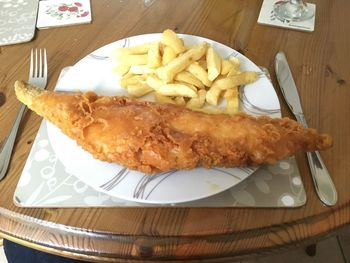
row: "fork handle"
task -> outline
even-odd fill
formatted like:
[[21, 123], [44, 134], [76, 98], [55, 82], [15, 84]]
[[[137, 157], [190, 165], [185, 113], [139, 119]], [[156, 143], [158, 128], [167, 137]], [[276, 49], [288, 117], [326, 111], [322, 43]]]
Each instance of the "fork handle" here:
[[24, 111], [25, 113], [26, 105], [22, 104], [18, 112], [17, 116], [10, 133], [9, 134], [1, 150], [0, 155], [0, 180], [2, 180], [6, 174], [11, 157], [13, 148], [17, 133]]

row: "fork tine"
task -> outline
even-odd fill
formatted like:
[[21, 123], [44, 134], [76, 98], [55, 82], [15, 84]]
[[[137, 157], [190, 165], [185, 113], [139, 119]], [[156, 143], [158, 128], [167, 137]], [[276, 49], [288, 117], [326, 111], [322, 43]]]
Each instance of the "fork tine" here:
[[31, 51], [30, 67], [29, 80], [28, 79], [29, 84], [37, 86], [41, 88], [45, 88], [47, 83], [48, 70], [47, 55], [46, 48], [37, 48], [34, 50], [33, 48]]
[[46, 81], [48, 72], [47, 57], [46, 48], [44, 48], [44, 73], [43, 77], [45, 78]]
[[42, 77], [42, 50], [40, 47], [39, 52], [39, 73], [38, 77]]
[[33, 74], [33, 58], [34, 60], [33, 55], [33, 49], [31, 49], [30, 62], [29, 78], [29, 79], [32, 78]]
[[35, 49], [35, 62], [34, 77], [36, 77], [37, 79], [38, 75], [38, 51], [39, 50]]

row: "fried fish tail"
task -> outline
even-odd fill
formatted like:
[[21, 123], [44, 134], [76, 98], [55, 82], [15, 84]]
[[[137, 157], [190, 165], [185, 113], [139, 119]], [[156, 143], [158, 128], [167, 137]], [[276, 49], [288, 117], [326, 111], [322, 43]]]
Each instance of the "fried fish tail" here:
[[17, 98], [31, 109], [57, 126], [68, 136], [76, 141], [84, 149], [89, 152], [97, 159], [104, 161], [117, 163], [129, 168], [147, 173], [153, 173], [175, 169], [191, 169], [201, 165], [208, 168], [215, 166], [228, 167], [235, 167], [268, 163], [273, 163], [301, 151], [327, 150], [333, 144], [330, 135], [317, 133], [315, 129], [307, 129], [295, 121], [288, 118], [274, 119], [265, 116], [256, 118], [243, 113], [237, 114], [232, 116], [224, 114], [212, 115], [200, 112], [195, 112], [180, 106], [142, 101], [132, 98], [120, 96], [109, 97], [105, 96], [97, 96], [94, 92], [82, 93], [68, 93], [45, 91], [29, 85], [24, 82], [18, 81], [14, 84]]
[[18, 99], [19, 100], [29, 108], [31, 108], [31, 105], [34, 99], [34, 98], [43, 93], [46, 92], [46, 91], [37, 87], [29, 85], [22, 81], [16, 81], [15, 84], [15, 92]]

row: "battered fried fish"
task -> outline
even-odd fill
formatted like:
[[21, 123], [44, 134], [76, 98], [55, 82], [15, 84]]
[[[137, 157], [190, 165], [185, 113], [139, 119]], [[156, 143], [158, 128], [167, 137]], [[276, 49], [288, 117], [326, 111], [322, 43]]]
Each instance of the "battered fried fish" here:
[[199, 166], [210, 167], [214, 166], [231, 167], [258, 165], [266, 163], [272, 163], [301, 151], [323, 150], [332, 146], [331, 136], [324, 134], [319, 134], [313, 129], [306, 129], [295, 121], [289, 118], [275, 119], [268, 117], [260, 117], [256, 118], [242, 113], [232, 116], [224, 114], [213, 115], [189, 110], [180, 106], [148, 102], [126, 97], [117, 96], [113, 97], [99, 96], [92, 92], [84, 93], [57, 93], [50, 91], [44, 91], [17, 80], [15, 84], [15, 89], [18, 99], [34, 111], [59, 127], [62, 131], [95, 157], [103, 161], [118, 163], [129, 168], [147, 173], [153, 173], [175, 169], [189, 169]]

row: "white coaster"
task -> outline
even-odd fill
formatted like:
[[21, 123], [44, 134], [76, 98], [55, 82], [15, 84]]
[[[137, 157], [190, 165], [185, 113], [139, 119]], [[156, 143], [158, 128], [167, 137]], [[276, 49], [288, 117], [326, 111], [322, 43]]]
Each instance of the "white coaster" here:
[[37, 29], [43, 29], [53, 27], [67, 26], [71, 25], [80, 24], [90, 23], [92, 18], [91, 17], [91, 13], [90, 0], [63, 0], [59, 1], [57, 0], [46, 0], [39, 2], [39, 7], [37, 23]]
[[[276, 1], [277, 3], [277, 0], [264, 0], [261, 9], [257, 23], [261, 24], [292, 29], [304, 31], [313, 32], [314, 30], [315, 20], [315, 16], [314, 16], [308, 20], [298, 22], [286, 20], [281, 20], [277, 17], [275, 15], [273, 10], [273, 6]], [[315, 4], [307, 3], [308, 7], [311, 11], [316, 12], [316, 6]]]

